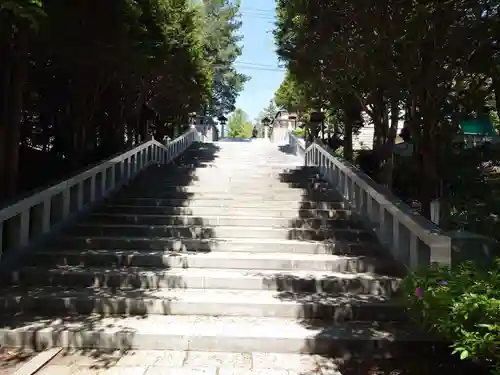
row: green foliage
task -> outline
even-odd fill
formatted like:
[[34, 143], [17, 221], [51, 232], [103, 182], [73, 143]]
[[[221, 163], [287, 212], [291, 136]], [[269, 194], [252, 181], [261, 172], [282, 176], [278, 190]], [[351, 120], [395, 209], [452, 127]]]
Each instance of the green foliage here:
[[486, 144], [476, 147], [464, 148], [459, 145], [455, 146], [452, 154], [448, 156], [448, 164], [455, 166], [448, 171], [446, 178], [452, 188], [449, 192], [450, 216], [449, 228], [456, 228], [482, 234], [500, 240], [500, 222], [498, 216], [500, 212], [500, 184], [499, 175], [497, 170], [500, 164], [500, 145], [494, 144]]
[[[377, 162], [380, 167], [390, 165], [386, 160], [390, 157], [402, 111], [418, 157], [412, 158], [420, 175], [417, 183], [418, 199], [426, 209], [423, 213], [428, 216], [429, 203], [447, 182], [440, 179], [449, 168], [443, 156], [451, 145], [459, 122], [473, 114], [482, 113], [485, 103], [493, 103], [492, 97], [500, 97], [498, 44], [500, 9], [496, 0], [476, 2], [464, 0], [429, 2], [405, 0], [327, 0], [323, 1], [277, 0], [277, 20], [274, 32], [279, 56], [286, 65], [289, 74], [278, 91], [276, 100], [282, 107], [323, 108], [336, 112], [342, 120], [338, 122], [347, 133], [354, 133], [362, 123], [361, 112], [365, 113], [375, 129], [374, 148], [377, 152]], [[350, 154], [349, 146], [350, 136], [344, 139], [346, 155]], [[381, 177], [387, 178], [391, 175], [385, 170]], [[304, 106], [298, 98], [307, 98]]]
[[234, 64], [236, 60], [242, 53], [242, 47], [240, 46], [241, 38], [238, 32], [241, 27], [239, 8], [239, 3], [229, 0], [203, 0], [201, 9], [203, 14], [204, 44], [204, 53], [206, 61], [210, 64], [212, 71], [212, 88], [209, 101], [205, 107], [206, 114], [214, 117], [218, 117], [235, 110], [234, 104], [239, 93], [243, 90], [245, 82], [249, 81], [249, 77], [240, 73], [235, 69]]
[[305, 129], [301, 128], [297, 128], [295, 131], [295, 134], [300, 137], [304, 137], [305, 135]]
[[[5, 142], [19, 138], [23, 146], [42, 150], [40, 157], [58, 161], [46, 164], [60, 165], [60, 173], [66, 174], [144, 140], [151, 133], [161, 139], [188, 123], [189, 114], [208, 107], [214, 114], [234, 109], [234, 102], [246, 78], [233, 69], [234, 60], [241, 54], [237, 32], [240, 26], [237, 4], [224, 0], [205, 0], [203, 4], [185, 0], [117, 0], [113, 1], [83, 0], [68, 1], [52, 0], [2, 0], [0, 4], [0, 109], [0, 149], [16, 150], [16, 147], [6, 147]], [[14, 193], [12, 187], [18, 179], [16, 155], [0, 153], [0, 200], [5, 196]], [[25, 188], [32, 188], [49, 181], [30, 181]], [[57, 177], [46, 172], [46, 178], [52, 179]], [[27, 32], [29, 28], [36, 28], [37, 33]], [[8, 192], [4, 191], [3, 184], [9, 184]]]
[[452, 343], [454, 351], [463, 359], [469, 359], [487, 362], [500, 365], [500, 258], [490, 270], [479, 270], [470, 263], [461, 264], [457, 269], [452, 270], [434, 265], [427, 270], [411, 274], [404, 280], [402, 288], [404, 298], [409, 314], [427, 329], [442, 335]]
[[42, 8], [42, 0], [3, 0], [0, 4], [0, 14], [8, 12], [15, 17], [14, 25], [20, 20], [27, 20], [32, 28], [38, 28], [40, 19], [45, 15]]
[[262, 109], [259, 114], [256, 120], [256, 121], [259, 126], [262, 124], [262, 120], [267, 117], [267, 118], [271, 120], [274, 119], [279, 109], [278, 109], [276, 104], [274, 100], [270, 100], [268, 106]]
[[498, 113], [498, 111], [491, 111], [490, 114], [490, 118], [494, 128], [498, 134], [499, 132], [500, 134], [500, 119]]
[[232, 138], [249, 138], [252, 134], [253, 126], [246, 113], [241, 109], [237, 108], [231, 116], [229, 117], [227, 125], [229, 130], [227, 136], [227, 137]]
[[287, 71], [284, 80], [276, 92], [274, 98], [277, 106], [286, 110], [286, 111], [303, 113], [314, 106], [314, 101], [312, 100], [310, 95], [307, 95], [305, 87], [301, 84], [294, 75]]

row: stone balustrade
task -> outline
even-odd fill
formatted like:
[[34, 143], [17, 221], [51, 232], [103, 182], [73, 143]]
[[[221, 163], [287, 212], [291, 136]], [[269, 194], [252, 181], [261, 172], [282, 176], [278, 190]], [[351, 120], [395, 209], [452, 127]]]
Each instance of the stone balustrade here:
[[58, 183], [6, 207], [0, 209], [0, 259], [9, 252], [24, 248], [49, 233], [54, 227], [63, 223], [71, 216], [80, 212], [91, 205], [96, 203], [134, 178], [140, 171], [153, 163], [168, 163], [174, 159], [195, 141], [199, 141], [199, 135], [195, 128], [192, 128], [174, 140], [164, 145], [152, 139], [120, 155], [114, 157], [62, 182]]
[[449, 266], [452, 262], [453, 236], [445, 233], [436, 225], [417, 213], [402, 201], [393, 196], [390, 192], [378, 185], [365, 174], [352, 165], [332, 155], [321, 142], [316, 142], [306, 148], [304, 143], [293, 133], [288, 132], [288, 142], [294, 153], [304, 157], [306, 165], [318, 167], [323, 177], [327, 179], [339, 192], [350, 205], [353, 210], [373, 229], [382, 245], [391, 252], [395, 259], [410, 269], [414, 269], [434, 263]]

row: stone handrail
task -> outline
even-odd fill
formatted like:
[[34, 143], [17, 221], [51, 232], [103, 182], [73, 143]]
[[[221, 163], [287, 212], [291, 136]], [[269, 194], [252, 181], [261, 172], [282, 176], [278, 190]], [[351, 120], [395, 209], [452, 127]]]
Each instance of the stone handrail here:
[[305, 157], [306, 150], [305, 141], [297, 136], [296, 134], [289, 130], [288, 135], [288, 143], [292, 151], [297, 155], [301, 157]]
[[167, 164], [174, 159], [195, 141], [199, 141], [199, 135], [196, 129], [192, 128], [172, 141], [164, 145], [152, 139], [120, 155], [111, 158], [79, 174], [45, 189], [0, 210], [0, 259], [4, 252], [25, 247], [49, 233], [53, 227], [62, 223], [70, 216], [99, 201], [131, 180], [143, 169], [153, 163]]
[[373, 229], [382, 245], [391, 251], [393, 257], [408, 268], [413, 270], [431, 263], [437, 263], [447, 266], [451, 266], [452, 238], [441, 231], [439, 227], [414, 211], [410, 207], [377, 184], [361, 171], [347, 162], [336, 157], [320, 142], [315, 142], [307, 148], [301, 144], [296, 135], [291, 132], [287, 135], [289, 144], [298, 156], [304, 153], [305, 165], [318, 167], [322, 176], [329, 181], [350, 205], [352, 210]]

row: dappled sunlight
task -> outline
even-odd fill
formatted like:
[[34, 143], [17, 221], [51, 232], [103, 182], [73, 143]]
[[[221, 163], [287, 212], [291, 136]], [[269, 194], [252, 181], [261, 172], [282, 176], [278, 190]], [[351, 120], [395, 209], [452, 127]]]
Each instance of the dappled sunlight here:
[[[290, 220], [288, 235], [289, 240], [320, 243], [324, 253], [347, 258], [328, 274], [291, 275], [277, 274], [269, 283], [279, 292], [275, 297], [284, 301], [298, 303], [297, 317], [303, 326], [319, 331], [305, 343], [304, 351], [325, 354], [330, 361], [332, 357], [343, 358], [368, 358], [372, 356], [391, 357], [395, 355], [413, 355], [429, 346], [426, 340], [418, 344], [418, 329], [411, 324], [398, 300], [401, 271], [384, 251], [373, 233], [365, 228], [362, 221], [349, 207], [339, 194], [320, 176], [315, 168], [304, 167], [283, 172], [279, 177], [280, 181], [295, 189], [301, 189], [302, 197], [296, 217]], [[346, 337], [351, 337], [350, 341], [341, 341]], [[449, 352], [447, 345], [443, 344], [444, 350]]]
[[[109, 197], [102, 205], [63, 232], [62, 236], [52, 239], [44, 246], [24, 260], [24, 265], [13, 272], [12, 284], [1, 293], [2, 312], [11, 314], [3, 317], [4, 328], [26, 328], [23, 334], [3, 331], [3, 341], [7, 346], [44, 348], [52, 346], [73, 347], [113, 347], [127, 349], [131, 347], [135, 331], [120, 324], [120, 317], [135, 316], [140, 320], [150, 314], [171, 315], [170, 303], [176, 299], [156, 294], [160, 289], [181, 290], [202, 285], [203, 279], [194, 277], [186, 280], [184, 270], [190, 267], [191, 258], [185, 256], [210, 252], [214, 235], [213, 227], [205, 225], [203, 219], [189, 211], [189, 201], [196, 198], [196, 194], [187, 192], [188, 186], [198, 179], [197, 168], [211, 168], [220, 148], [213, 144], [195, 144], [169, 165], [148, 167], [123, 189]], [[95, 352], [105, 363], [107, 353]], [[141, 189], [150, 193], [140, 195]], [[110, 329], [114, 332], [101, 335]], [[163, 187], [176, 182], [175, 186]]]
[[31, 360], [37, 353], [30, 349], [24, 348], [0, 348], [0, 374], [13, 374], [24, 364]]
[[369, 274], [365, 274], [345, 272], [338, 275], [332, 275], [332, 273], [323, 273], [319, 271], [313, 272], [300, 271], [291, 273], [281, 272], [269, 274], [258, 271], [246, 271], [247, 275], [263, 277], [262, 283], [266, 289], [286, 292], [315, 293], [319, 292], [332, 293], [344, 293], [365, 294], [381, 296], [390, 296], [397, 293], [400, 281], [391, 277], [381, 276], [376, 276]]

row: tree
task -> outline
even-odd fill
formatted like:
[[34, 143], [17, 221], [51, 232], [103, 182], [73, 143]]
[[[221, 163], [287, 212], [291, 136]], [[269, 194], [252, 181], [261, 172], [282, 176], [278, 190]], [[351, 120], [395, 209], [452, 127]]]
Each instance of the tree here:
[[23, 96], [28, 66], [28, 42], [33, 29], [37, 29], [38, 23], [43, 16], [41, 8], [41, 2], [37, 0], [21, 1], [4, 1], [0, 6], [0, 53], [1, 57], [0, 62], [0, 201], [5, 197], [9, 197], [15, 193], [18, 173], [19, 147], [21, 127], [21, 113], [23, 106]]
[[249, 77], [240, 73], [235, 69], [234, 64], [236, 60], [242, 53], [241, 41], [241, 37], [238, 33], [241, 26], [239, 10], [239, 2], [235, 2], [230, 0], [203, 0], [204, 30], [205, 56], [207, 60], [211, 64], [213, 73], [212, 89], [210, 99], [205, 109], [207, 115], [217, 117], [231, 112], [235, 110], [234, 104], [238, 95], [243, 89], [244, 85], [249, 79]]
[[289, 112], [296, 112], [299, 117], [314, 109], [315, 105], [318, 101], [312, 93], [308, 93], [305, 86], [300, 82], [296, 76], [289, 71], [287, 71], [284, 79], [274, 96], [274, 99], [276, 106]]
[[253, 126], [246, 113], [242, 109], [238, 108], [231, 115], [228, 120], [228, 127], [229, 131], [227, 136], [230, 138], [249, 138], [252, 134]]
[[262, 125], [262, 120], [267, 117], [268, 119], [273, 120], [276, 115], [279, 109], [276, 105], [274, 99], [270, 100], [268, 106], [264, 108], [260, 111], [258, 116], [255, 120], [258, 125]]
[[[340, 113], [344, 124], [344, 138], [358, 126], [363, 112], [367, 114], [375, 127], [374, 154], [380, 165], [379, 182], [390, 184], [390, 158], [396, 135], [397, 125], [403, 111], [408, 131], [415, 146], [414, 161], [419, 171], [419, 198], [424, 208], [424, 214], [429, 215], [429, 201], [443, 194], [442, 178], [450, 170], [445, 164], [460, 118], [481, 115], [483, 104], [493, 90], [496, 75], [498, 34], [498, 6], [494, 0], [475, 2], [466, 0], [416, 3], [410, 0], [364, 1], [333, 0], [320, 2], [292, 0], [277, 0], [278, 19], [275, 34], [278, 53], [297, 82], [318, 97], [325, 107], [334, 109]], [[291, 104], [295, 101], [284, 86], [279, 94]]]
[[[213, 69], [205, 54], [204, 21], [202, 9], [188, 0], [162, 0], [140, 1], [119, 0], [103, 3], [96, 0], [77, 0], [70, 3], [57, 0], [9, 0], [0, 3], [0, 131], [0, 201], [14, 197], [20, 191], [33, 188], [64, 176], [145, 140], [150, 133], [160, 138], [174, 128], [188, 124], [189, 113], [206, 106], [212, 95]], [[48, 166], [39, 173], [33, 172], [34, 160]]]

